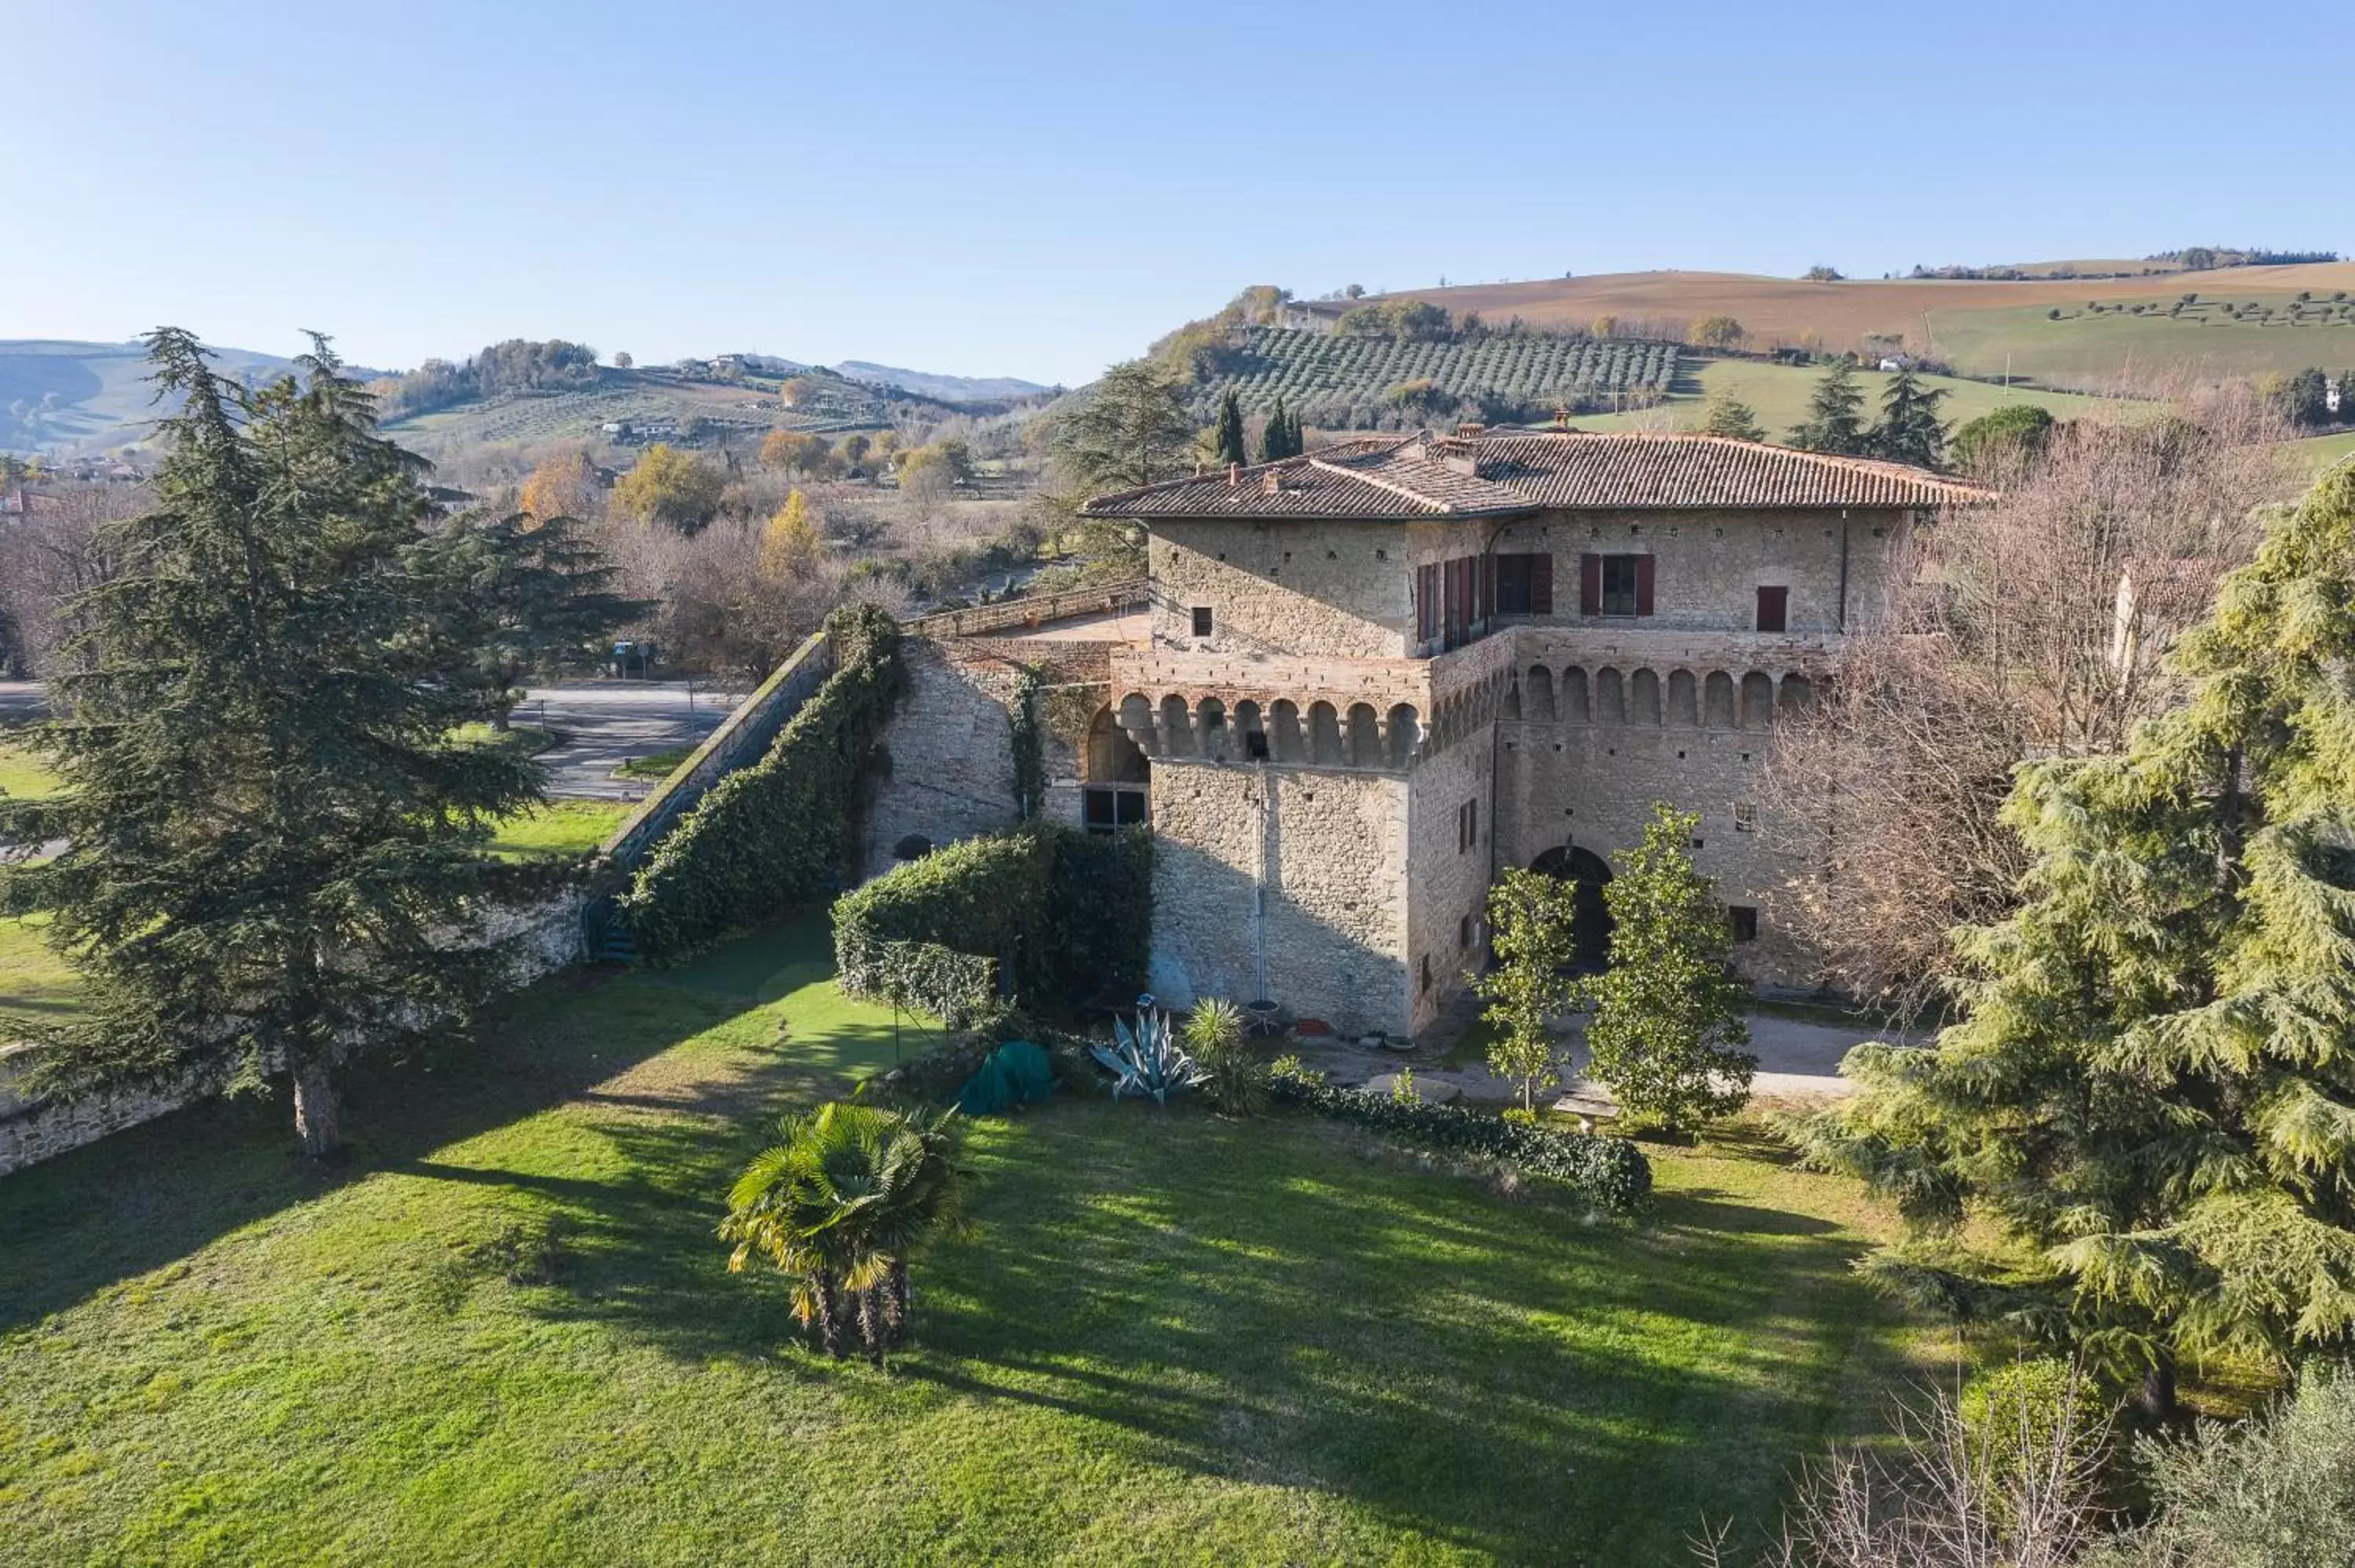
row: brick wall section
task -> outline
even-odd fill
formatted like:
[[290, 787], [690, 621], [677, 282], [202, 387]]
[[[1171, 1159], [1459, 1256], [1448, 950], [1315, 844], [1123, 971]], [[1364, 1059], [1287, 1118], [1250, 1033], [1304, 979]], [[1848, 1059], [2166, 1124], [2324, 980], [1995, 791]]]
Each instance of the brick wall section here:
[[[937, 845], [1014, 826], [1018, 820], [1009, 709], [1025, 665], [1035, 667], [1046, 685], [1082, 684], [1103, 688], [1115, 644], [1022, 639], [909, 637], [900, 651], [909, 677], [909, 694], [886, 729], [882, 743], [890, 758], [890, 774], [877, 784], [867, 811], [861, 864], [870, 878], [892, 868], [894, 846], [915, 833]], [[1048, 788], [1042, 813], [1048, 820], [1079, 822], [1082, 761], [1073, 738], [1041, 722], [1042, 758]]]
[[1166, 1001], [1183, 1007], [1209, 995], [1247, 1002], [1258, 996], [1259, 899], [1263, 891], [1268, 995], [1296, 1016], [1319, 1018], [1349, 1033], [1401, 1029], [1407, 1017], [1407, 781], [1383, 773], [1180, 761], [1154, 763], [1150, 800], [1156, 841], [1152, 988]]

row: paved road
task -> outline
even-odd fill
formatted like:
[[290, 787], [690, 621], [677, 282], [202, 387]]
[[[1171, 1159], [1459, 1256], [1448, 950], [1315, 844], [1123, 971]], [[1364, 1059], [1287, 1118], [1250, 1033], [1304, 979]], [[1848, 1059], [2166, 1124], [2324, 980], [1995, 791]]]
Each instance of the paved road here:
[[41, 683], [27, 681], [0, 681], [0, 726], [30, 721], [45, 717], [48, 710], [45, 688]]
[[[516, 715], [517, 722], [549, 727], [561, 735], [564, 743], [541, 756], [549, 771], [549, 792], [556, 797], [636, 800], [650, 791], [652, 781], [616, 779], [612, 774], [625, 759], [700, 741], [715, 728], [745, 694], [740, 690], [715, 690], [698, 682], [691, 690], [686, 682], [603, 681], [561, 683], [531, 689]], [[0, 682], [0, 725], [35, 720], [47, 713], [45, 690], [37, 682]]]
[[744, 694], [741, 691], [717, 691], [697, 683], [691, 690], [686, 682], [603, 681], [568, 682], [531, 689], [515, 714], [516, 722], [551, 728], [563, 742], [540, 757], [549, 771], [549, 792], [555, 797], [634, 800], [645, 797], [655, 780], [616, 779], [613, 772], [626, 759], [698, 742], [714, 730]]

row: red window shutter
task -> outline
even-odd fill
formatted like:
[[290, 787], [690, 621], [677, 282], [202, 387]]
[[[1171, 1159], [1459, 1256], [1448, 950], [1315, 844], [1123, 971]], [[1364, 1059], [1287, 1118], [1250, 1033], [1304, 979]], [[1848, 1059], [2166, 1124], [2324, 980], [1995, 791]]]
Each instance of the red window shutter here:
[[1529, 612], [1534, 615], [1550, 615], [1552, 611], [1552, 576], [1553, 559], [1550, 552], [1540, 552], [1529, 556]]
[[1636, 556], [1636, 613], [1639, 616], [1648, 616], [1654, 612], [1654, 575], [1655, 556], [1648, 554]]
[[1603, 557], [1597, 553], [1583, 553], [1581, 557], [1580, 613], [1584, 616], [1595, 616], [1601, 614], [1602, 598]]

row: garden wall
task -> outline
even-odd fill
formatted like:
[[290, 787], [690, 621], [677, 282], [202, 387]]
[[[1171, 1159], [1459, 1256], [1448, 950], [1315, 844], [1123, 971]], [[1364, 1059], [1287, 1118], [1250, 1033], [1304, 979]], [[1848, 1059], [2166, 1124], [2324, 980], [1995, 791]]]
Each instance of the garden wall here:
[[[64, 1102], [22, 1092], [18, 1086], [34, 1063], [37, 1046], [0, 1044], [0, 1176], [177, 1109], [213, 1092], [210, 1078], [196, 1073], [165, 1085], [116, 1090]], [[570, 888], [543, 901], [497, 910], [485, 921], [485, 942], [513, 944], [508, 982], [517, 990], [579, 960], [581, 954], [581, 914], [586, 895]]]

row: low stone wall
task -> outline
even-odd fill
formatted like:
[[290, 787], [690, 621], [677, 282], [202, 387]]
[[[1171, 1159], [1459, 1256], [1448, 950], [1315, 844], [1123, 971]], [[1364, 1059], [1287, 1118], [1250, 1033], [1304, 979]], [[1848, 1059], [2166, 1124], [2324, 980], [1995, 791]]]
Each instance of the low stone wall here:
[[[0, 1176], [168, 1113], [211, 1093], [216, 1086], [204, 1075], [191, 1073], [165, 1085], [111, 1092], [63, 1102], [26, 1092], [20, 1086], [37, 1054], [37, 1046], [0, 1044]], [[496, 910], [485, 921], [485, 942], [511, 944], [510, 985], [518, 990], [579, 960], [582, 955], [581, 916], [585, 895], [570, 889], [540, 903]]]
[[832, 655], [824, 631], [813, 634], [623, 821], [602, 846], [602, 858], [617, 866], [632, 867], [725, 775], [761, 758], [793, 715], [832, 672]]
[[907, 621], [905, 629], [910, 635], [938, 638], [979, 636], [1021, 628], [1036, 628], [1057, 621], [1092, 615], [1111, 614], [1148, 604], [1152, 589], [1146, 578], [1138, 577], [1114, 584], [1032, 598], [1009, 599], [961, 610], [944, 612]]

